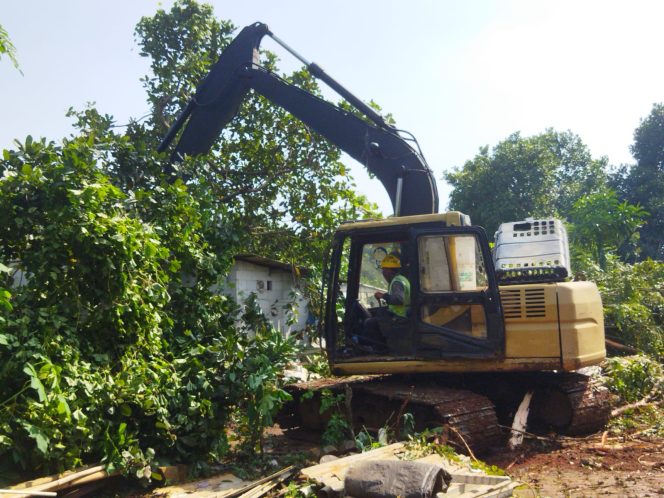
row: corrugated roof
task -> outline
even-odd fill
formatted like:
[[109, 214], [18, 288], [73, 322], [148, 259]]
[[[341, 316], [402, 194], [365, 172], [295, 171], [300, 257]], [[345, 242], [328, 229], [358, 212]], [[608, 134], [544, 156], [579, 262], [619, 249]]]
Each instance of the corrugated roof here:
[[[234, 256], [235, 260], [243, 261], [270, 268], [278, 269], [292, 273], [294, 269], [292, 264], [252, 254], [239, 254]], [[307, 277], [311, 272], [311, 269], [300, 266], [297, 266], [300, 274]]]

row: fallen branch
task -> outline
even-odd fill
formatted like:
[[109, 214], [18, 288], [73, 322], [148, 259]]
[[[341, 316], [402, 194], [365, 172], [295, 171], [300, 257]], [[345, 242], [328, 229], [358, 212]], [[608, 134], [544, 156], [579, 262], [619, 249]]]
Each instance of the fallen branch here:
[[629, 404], [615, 409], [611, 411], [611, 417], [615, 417], [629, 410], [650, 404], [658, 394], [657, 388], [654, 388], [647, 396], [640, 400], [634, 403]]
[[472, 451], [464, 438], [458, 430], [452, 426], [448, 425], [448, 428], [454, 432], [457, 435], [464, 445], [469, 454], [469, 456], [476, 462], [480, 461], [476, 458], [476, 457]]
[[634, 347], [628, 346], [613, 340], [605, 338], [605, 345], [616, 350], [630, 354], [637, 354], [641, 352]]
[[403, 415], [405, 409], [409, 403], [412, 397], [414, 389], [413, 385], [409, 394], [403, 401], [397, 413], [397, 417], [392, 426], [392, 430], [394, 434], [398, 434], [398, 429], [399, 423]]
[[524, 430], [514, 429], [510, 427], [498, 424], [498, 427], [514, 432], [519, 432], [530, 438], [550, 442], [558, 442], [561, 436], [551, 437], [544, 437], [533, 434], [528, 432]]

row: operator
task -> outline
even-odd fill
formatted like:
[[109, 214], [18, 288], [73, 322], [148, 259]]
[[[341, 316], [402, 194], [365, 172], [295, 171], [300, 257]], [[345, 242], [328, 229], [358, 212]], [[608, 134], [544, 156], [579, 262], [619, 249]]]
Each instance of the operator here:
[[378, 291], [374, 293], [374, 298], [383, 300], [388, 304], [387, 308], [381, 308], [376, 315], [371, 317], [368, 313], [363, 323], [362, 331], [357, 338], [360, 346], [369, 346], [373, 352], [384, 352], [386, 340], [379, 324], [386, 319], [391, 320], [393, 325], [405, 324], [410, 306], [410, 284], [407, 278], [400, 274], [401, 268], [401, 263], [398, 257], [394, 255], [388, 255], [381, 261], [381, 268], [383, 276], [388, 283], [388, 292]]
[[388, 309], [391, 314], [399, 317], [406, 318], [410, 305], [410, 284], [407, 278], [400, 274], [401, 268], [401, 263], [398, 257], [393, 255], [387, 255], [381, 262], [382, 275], [388, 283], [388, 293], [378, 291], [374, 293], [374, 297], [379, 300], [382, 299], [388, 304]]

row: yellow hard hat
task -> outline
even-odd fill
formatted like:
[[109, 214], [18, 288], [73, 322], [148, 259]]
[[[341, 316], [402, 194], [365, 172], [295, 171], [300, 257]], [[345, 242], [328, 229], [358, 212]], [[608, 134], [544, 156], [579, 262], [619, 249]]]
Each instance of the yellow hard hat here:
[[381, 265], [381, 269], [394, 269], [401, 268], [401, 264], [399, 258], [393, 255], [388, 255], [382, 260]]

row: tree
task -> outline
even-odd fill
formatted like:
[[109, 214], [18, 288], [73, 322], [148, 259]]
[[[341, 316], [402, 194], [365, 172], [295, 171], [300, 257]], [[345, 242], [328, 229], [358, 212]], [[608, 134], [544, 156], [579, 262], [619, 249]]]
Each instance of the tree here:
[[607, 158], [594, 159], [579, 137], [571, 132], [557, 132], [550, 129], [542, 134], [524, 138], [517, 132], [495, 146], [490, 153], [488, 146], [482, 147], [477, 155], [462, 166], [445, 175], [445, 179], [452, 185], [449, 207], [469, 214], [474, 223], [484, 226], [489, 234], [493, 234], [501, 222], [518, 220], [530, 216], [566, 216], [575, 201], [583, 195], [599, 191], [606, 182], [605, 166]]
[[572, 231], [572, 247], [577, 250], [584, 250], [591, 253], [594, 261], [598, 263], [601, 269], [606, 269], [608, 251], [615, 251], [629, 243], [634, 246], [634, 239], [647, 213], [642, 208], [620, 201], [614, 190], [605, 190], [593, 194], [585, 195], [576, 201], [569, 212], [569, 217], [573, 224]]
[[640, 246], [642, 256], [662, 260], [664, 256], [664, 104], [654, 104], [649, 115], [641, 121], [634, 133], [634, 142], [631, 147], [631, 151], [637, 162], [633, 166], [623, 169], [617, 177], [615, 182], [622, 198], [634, 204], [640, 204], [649, 214], [640, 233]]
[[[258, 437], [287, 395], [280, 387], [280, 375], [295, 350], [251, 305], [242, 316], [236, 304], [211, 290], [224, 276], [229, 260], [216, 254], [206, 239], [205, 213], [181, 181], [156, 187], [150, 192], [139, 190], [126, 194], [113, 184], [99, 159], [105, 155], [91, 137], [84, 134], [59, 144], [29, 138], [14, 151], [4, 151], [0, 164], [0, 261], [11, 262], [11, 267], [0, 263], [0, 475], [16, 471], [49, 473], [99, 461], [137, 477], [150, 479], [154, 463], [168, 461], [200, 465], [229, 452], [228, 426], [234, 427], [241, 443], [254, 450]], [[23, 285], [11, 288], [11, 277], [17, 269], [24, 274]]]
[[[264, 428], [287, 395], [280, 388], [280, 376], [293, 351], [292, 344], [271, 328], [250, 302], [242, 313], [236, 304], [211, 290], [223, 281], [234, 253], [249, 249], [270, 256], [320, 266], [329, 235], [341, 219], [373, 214], [371, 206], [353, 191], [353, 183], [340, 160], [340, 152], [287, 113], [253, 94], [208, 156], [186, 159], [172, 176], [165, 156], [154, 151], [166, 128], [231, 35], [232, 24], [215, 20], [211, 7], [184, 0], [140, 22], [136, 33], [144, 54], [153, 60], [152, 73], [144, 80], [153, 111], [147, 121], [133, 121], [121, 132], [112, 117], [92, 108], [68, 113], [75, 119], [76, 132], [60, 144], [30, 138], [0, 158], [0, 412], [0, 473], [21, 468], [42, 473], [99, 461], [148, 478], [153, 462], [203, 463], [228, 452], [228, 426], [253, 450]], [[286, 78], [317, 94], [319, 88], [308, 74], [299, 71]], [[26, 285], [13, 289], [7, 274], [17, 267], [29, 276]], [[265, 53], [263, 63], [274, 68], [275, 56]]]
[[[355, 192], [353, 180], [340, 160], [340, 151], [288, 113], [257, 94], [251, 93], [210, 154], [182, 163], [180, 173], [187, 178], [190, 189], [214, 217], [232, 225], [246, 249], [272, 257], [295, 261], [311, 266], [319, 265], [332, 232], [341, 221], [377, 215], [375, 207]], [[152, 74], [143, 79], [154, 111], [148, 122], [131, 130], [154, 147], [194, 91], [195, 87], [231, 39], [235, 27], [229, 22], [215, 20], [211, 6], [197, 4], [194, 0], [183, 0], [175, 3], [169, 12], [159, 10], [154, 16], [142, 18], [135, 31], [142, 55], [150, 58]], [[298, 71], [283, 78], [320, 96], [318, 84], [307, 71]], [[276, 56], [264, 51], [261, 61], [264, 66], [276, 71]], [[135, 166], [125, 161], [119, 168], [126, 170]]]

